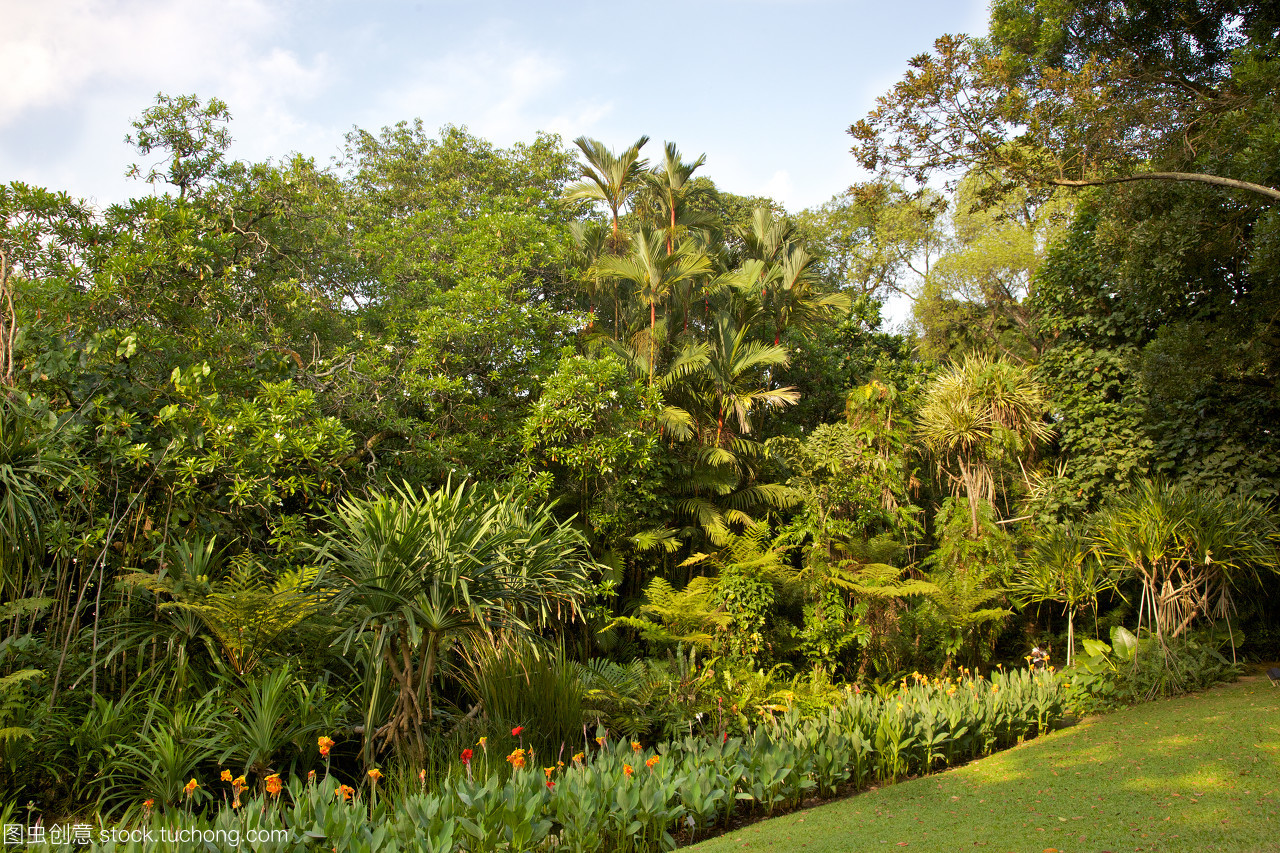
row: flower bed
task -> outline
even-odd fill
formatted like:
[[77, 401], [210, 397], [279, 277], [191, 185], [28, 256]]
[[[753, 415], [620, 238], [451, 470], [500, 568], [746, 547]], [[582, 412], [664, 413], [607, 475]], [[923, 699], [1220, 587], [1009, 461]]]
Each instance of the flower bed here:
[[[155, 832], [181, 827], [206, 831], [221, 839], [241, 838], [244, 849], [282, 851], [318, 846], [343, 851], [643, 851], [668, 849], [728, 825], [735, 817], [770, 814], [816, 796], [830, 796], [847, 787], [886, 782], [966, 761], [1052, 729], [1061, 720], [1064, 690], [1060, 673], [1020, 671], [934, 682], [917, 675], [884, 694], [850, 691], [824, 714], [804, 718], [794, 709], [764, 716], [747, 737], [693, 736], [648, 748], [637, 742], [613, 739], [603, 732], [574, 755], [546, 757], [521, 749], [505, 757], [489, 756], [486, 748], [466, 751], [465, 772], [428, 790], [424, 773], [416, 790], [389, 797], [375, 770], [361, 793], [327, 776], [262, 784], [260, 793], [235, 809], [227, 805], [210, 816], [174, 811], [146, 815], [139, 825]], [[291, 841], [248, 842], [263, 830], [289, 830]], [[208, 850], [203, 840], [165, 845], [172, 850]]]

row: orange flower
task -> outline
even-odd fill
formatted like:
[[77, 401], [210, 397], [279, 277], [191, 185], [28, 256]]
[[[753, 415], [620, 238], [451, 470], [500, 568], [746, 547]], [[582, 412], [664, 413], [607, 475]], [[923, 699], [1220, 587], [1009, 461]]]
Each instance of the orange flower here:
[[426, 773], [425, 769], [420, 769], [418, 776], [419, 780], [421, 784], [425, 785], [425, 779]]
[[271, 774], [265, 777], [265, 784], [267, 793], [273, 797], [278, 796], [282, 789], [282, 783], [279, 774]]
[[232, 776], [231, 771], [224, 769], [221, 773], [220, 780], [226, 782], [232, 782]]
[[623, 771], [626, 776], [631, 777], [634, 772], [634, 768], [630, 765], [624, 763], [623, 767]]
[[648, 769], [652, 770], [659, 762], [659, 756], [655, 755], [646, 760], [645, 764]]
[[381, 779], [384, 775], [377, 768], [373, 768], [368, 771], [367, 775], [373, 782], [376, 786], [377, 781]]
[[642, 748], [641, 742], [636, 741], [631, 741], [631, 747], [634, 752], [640, 752]]
[[574, 754], [571, 760], [576, 763], [583, 763], [585, 758], [585, 753], [580, 751]]
[[188, 798], [194, 794], [195, 790], [199, 788], [199, 784], [195, 778], [193, 778], [184, 786], [183, 791]]
[[145, 810], [149, 813], [154, 805], [154, 798], [148, 798], [143, 804]]
[[516, 769], [520, 769], [524, 767], [526, 762], [524, 750], [518, 748], [508, 755], [506, 759]]
[[321, 756], [328, 758], [331, 749], [335, 742], [330, 738], [326, 736], [319, 737], [317, 742]]
[[316, 774], [315, 770], [309, 770], [308, 773], [307, 780], [308, 784], [313, 784], [316, 778]]
[[341, 783], [335, 791], [335, 797], [341, 797], [344, 802], [349, 801], [355, 792], [353, 788]]
[[555, 765], [550, 767], [544, 767], [544, 774], [547, 779], [549, 779], [556, 769]]

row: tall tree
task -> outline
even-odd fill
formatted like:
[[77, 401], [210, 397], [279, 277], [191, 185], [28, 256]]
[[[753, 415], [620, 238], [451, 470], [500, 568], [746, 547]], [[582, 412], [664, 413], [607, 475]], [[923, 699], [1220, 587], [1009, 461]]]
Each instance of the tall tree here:
[[1280, 16], [1273, 4], [1231, 0], [1127, 0], [1119, 5], [1105, 0], [1001, 0], [993, 5], [990, 40], [950, 35], [937, 39], [934, 52], [913, 57], [906, 75], [866, 118], [850, 127], [859, 161], [869, 169], [885, 168], [921, 180], [933, 172], [980, 169], [991, 176], [1042, 188], [1148, 181], [1194, 182], [1242, 191], [1273, 203], [1280, 195], [1263, 157], [1215, 158], [1227, 148], [1274, 152], [1279, 141], [1266, 124], [1239, 120], [1243, 114], [1273, 110], [1276, 56]]
[[605, 256], [598, 261], [597, 268], [604, 274], [633, 283], [637, 288], [637, 296], [649, 309], [648, 349], [651, 385], [656, 367], [658, 339], [657, 320], [658, 306], [665, 301], [675, 285], [711, 270], [710, 260], [705, 254], [690, 246], [681, 245], [674, 253], [666, 252], [662, 232], [642, 228], [632, 236], [630, 253], [625, 256]]
[[584, 136], [573, 141], [582, 152], [587, 162], [580, 168], [583, 179], [565, 188], [565, 199], [570, 200], [583, 200], [603, 202], [610, 211], [615, 252], [620, 248], [619, 212], [642, 187], [648, 162], [639, 156], [640, 150], [648, 141], [648, 136], [642, 136], [631, 146], [618, 155], [601, 142]]
[[707, 223], [709, 218], [690, 208], [686, 203], [688, 196], [697, 189], [697, 185], [691, 184], [692, 174], [706, 162], [705, 153], [692, 162], [684, 162], [678, 149], [674, 143], [669, 142], [665, 144], [663, 160], [646, 175], [648, 189], [665, 233], [668, 253], [674, 253], [678, 229]]

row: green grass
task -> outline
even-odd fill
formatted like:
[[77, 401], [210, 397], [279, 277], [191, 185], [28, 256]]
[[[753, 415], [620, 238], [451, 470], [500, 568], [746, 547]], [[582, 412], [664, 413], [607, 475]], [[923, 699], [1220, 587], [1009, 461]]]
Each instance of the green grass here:
[[1280, 690], [1258, 676], [1199, 694], [1145, 704], [1098, 717], [966, 766], [763, 821], [687, 849], [701, 853], [765, 851], [848, 852], [904, 849], [911, 851], [1102, 851], [1280, 851]]

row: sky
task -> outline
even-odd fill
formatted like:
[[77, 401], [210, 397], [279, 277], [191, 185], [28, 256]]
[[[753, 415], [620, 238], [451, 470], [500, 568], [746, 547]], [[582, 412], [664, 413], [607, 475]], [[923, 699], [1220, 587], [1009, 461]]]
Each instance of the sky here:
[[540, 130], [562, 134], [566, 142], [585, 134], [620, 150], [643, 134], [653, 138], [645, 152], [656, 157], [664, 141], [674, 141], [689, 160], [706, 153], [705, 174], [731, 193], [771, 196], [793, 211], [822, 203], [863, 177], [853, 161], [846, 132], [903, 73], [909, 57], [927, 51], [941, 34], [985, 32], [988, 0], [686, 0], [678, 3], [514, 2], [216, 0], [0, 0], [0, 184], [20, 179], [105, 205], [150, 191], [123, 173], [139, 157], [123, 139], [158, 92], [222, 98], [233, 116], [231, 157], [244, 160], [281, 159], [296, 152], [325, 163], [340, 153], [345, 133], [421, 118], [427, 128], [460, 124], [500, 145], [529, 140]]

